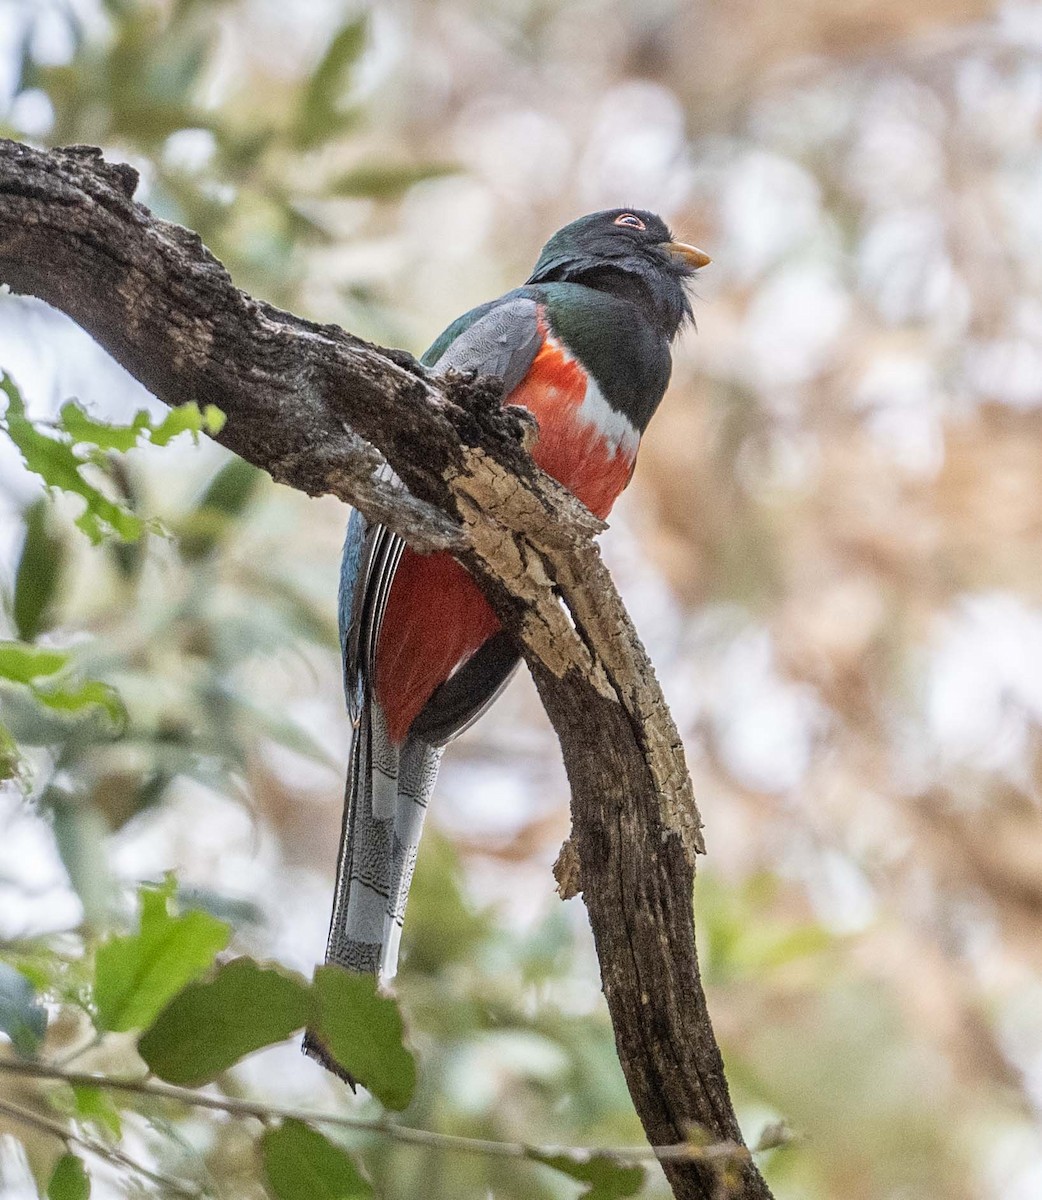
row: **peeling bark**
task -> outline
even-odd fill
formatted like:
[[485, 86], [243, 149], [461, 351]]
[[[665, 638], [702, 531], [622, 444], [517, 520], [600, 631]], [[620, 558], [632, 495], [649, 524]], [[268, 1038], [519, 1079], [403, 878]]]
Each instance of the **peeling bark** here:
[[[573, 835], [558, 878], [563, 896], [581, 885], [592, 925], [618, 1050], [634, 1102], [652, 1145], [682, 1142], [696, 1125], [713, 1141], [741, 1139], [702, 992], [694, 943], [692, 892], [695, 854], [702, 851], [701, 826], [679, 737], [649, 662], [592, 539], [603, 524], [532, 464], [524, 449], [532, 423], [501, 404], [498, 381], [433, 377], [408, 354], [376, 348], [334, 326], [308, 322], [243, 294], [195, 234], [160, 220], [132, 199], [138, 176], [129, 166], [108, 164], [91, 146], [44, 152], [0, 139], [0, 282], [45, 300], [72, 317], [164, 403], [216, 403], [229, 418], [217, 440], [277, 480], [312, 495], [331, 493], [387, 525], [420, 551], [451, 550], [474, 575], [507, 629], [517, 637], [561, 744], [572, 792]], [[677, 1198], [714, 1200], [722, 1194], [763, 1200], [771, 1195], [751, 1160], [738, 1158], [733, 1182], [705, 1162], [671, 1160], [663, 1165]], [[390, 463], [402, 484], [381, 479], [376, 468]]]
[[570, 836], [564, 842], [552, 869], [557, 885], [557, 891], [562, 900], [568, 900], [582, 893], [581, 866], [577, 851]]

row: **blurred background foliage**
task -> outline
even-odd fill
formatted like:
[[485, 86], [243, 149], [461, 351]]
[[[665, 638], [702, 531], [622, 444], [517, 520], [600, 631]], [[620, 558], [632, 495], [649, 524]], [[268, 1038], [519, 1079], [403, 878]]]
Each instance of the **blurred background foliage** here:
[[[522, 280], [546, 234], [580, 212], [622, 203], [656, 208], [714, 257], [666, 399], [603, 544], [684, 732], [708, 834], [695, 897], [710, 1004], [747, 1134], [784, 1117], [797, 1139], [762, 1159], [779, 1198], [1030, 1200], [1042, 1193], [1042, 818], [1042, 573], [1042, 6], [1028, 2], [841, 0], [579, 0], [275, 4], [273, 0], [0, 0], [0, 130], [37, 143], [95, 142], [140, 168], [144, 203], [198, 230], [245, 289], [380, 341], [420, 351], [454, 315]], [[37, 692], [112, 689], [126, 715], [49, 706], [23, 682], [0, 683], [3, 763], [18, 774], [0, 797], [0, 939], [13, 966], [39, 955], [74, 980], [83, 945], [127, 919], [136, 883], [176, 869], [183, 899], [233, 923], [236, 949], [310, 973], [324, 940], [347, 744], [332, 625], [342, 507], [285, 493], [206, 443], [92, 456], [84, 471], [100, 494], [142, 520], [143, 536], [91, 545], [75, 526], [84, 498], [45, 500], [10, 445], [0, 446], [5, 637], [65, 656]], [[554, 898], [548, 868], [567, 829], [567, 790], [553, 738], [525, 679], [448, 755], [407, 921], [399, 990], [421, 1066], [409, 1123], [482, 1137], [602, 1144], [640, 1141], [611, 1044], [582, 906]], [[0, 356], [44, 433], [70, 396], [106, 420], [125, 420], [150, 400], [77, 330], [33, 301], [0, 294]], [[362, 1158], [384, 1196], [574, 1196], [578, 1189], [541, 1168], [367, 1140]], [[258, 1194], [250, 1140], [239, 1124], [142, 1105], [123, 1125], [138, 1155], [229, 1196]], [[351, 1106], [340, 1087], [287, 1046], [236, 1067], [227, 1087], [272, 1101]], [[0, 1194], [32, 1195], [61, 1152], [52, 1139], [0, 1125]], [[52, 1015], [43, 1053], [66, 1056], [83, 1036], [65, 988], [36, 975]], [[108, 1042], [76, 1060], [87, 1069], [132, 1070], [133, 1049]], [[96, 1194], [132, 1194], [135, 1182], [112, 1171], [95, 1179]]]

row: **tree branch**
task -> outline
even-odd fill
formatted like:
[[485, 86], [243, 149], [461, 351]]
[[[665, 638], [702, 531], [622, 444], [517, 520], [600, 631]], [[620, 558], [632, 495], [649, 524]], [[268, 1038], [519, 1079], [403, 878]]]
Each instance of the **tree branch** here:
[[[523, 448], [524, 421], [502, 406], [495, 381], [435, 378], [404, 353], [378, 349], [334, 327], [306, 321], [242, 294], [195, 234], [160, 220], [132, 200], [137, 175], [129, 166], [107, 164], [95, 148], [77, 147], [46, 153], [0, 139], [0, 280], [53, 304], [77, 321], [162, 402], [217, 404], [229, 417], [218, 440], [277, 480], [312, 495], [332, 493], [392, 528], [419, 550], [450, 549], [474, 575], [507, 629], [517, 637], [559, 738], [572, 791], [573, 846], [621, 1061], [638, 1114], [652, 1145], [680, 1144], [696, 1125], [713, 1141], [741, 1141], [701, 987], [694, 942], [692, 892], [695, 854], [702, 849], [699, 819], [679, 737], [648, 660], [592, 539], [602, 524], [534, 465]], [[663, 1164], [677, 1198], [711, 1200], [718, 1195], [718, 1176], [707, 1163], [674, 1161]], [[734, 1195], [761, 1200], [771, 1195], [753, 1163], [746, 1160]], [[386, 461], [402, 484], [376, 471]]]
[[129, 1170], [147, 1180], [160, 1185], [166, 1191], [180, 1196], [197, 1197], [201, 1194], [197, 1187], [146, 1166], [117, 1148], [79, 1133], [61, 1122], [0, 1098], [0, 1113], [15, 1121], [58, 1139], [67, 1146], [76, 1145], [98, 1158]]
[[704, 1144], [691, 1142], [667, 1146], [598, 1146], [539, 1145], [477, 1138], [400, 1125], [384, 1117], [368, 1118], [349, 1113], [323, 1112], [308, 1108], [272, 1104], [168, 1084], [153, 1078], [120, 1078], [94, 1073], [73, 1071], [60, 1066], [0, 1056], [0, 1072], [41, 1080], [63, 1082], [73, 1087], [99, 1088], [112, 1092], [136, 1094], [263, 1121], [291, 1119], [324, 1126], [368, 1132], [405, 1144], [425, 1146], [444, 1151], [537, 1161], [553, 1155], [563, 1155], [577, 1162], [603, 1155], [624, 1164], [674, 1160], [695, 1160], [717, 1164], [720, 1169], [745, 1160], [751, 1151], [734, 1142]]

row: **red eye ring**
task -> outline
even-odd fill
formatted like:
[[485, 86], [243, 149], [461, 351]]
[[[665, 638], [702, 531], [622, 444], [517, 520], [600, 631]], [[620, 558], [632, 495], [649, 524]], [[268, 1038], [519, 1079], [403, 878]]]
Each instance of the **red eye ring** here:
[[613, 224], [636, 229], [642, 231], [646, 230], [646, 226], [643, 221], [634, 214], [630, 213], [623, 213], [614, 220]]

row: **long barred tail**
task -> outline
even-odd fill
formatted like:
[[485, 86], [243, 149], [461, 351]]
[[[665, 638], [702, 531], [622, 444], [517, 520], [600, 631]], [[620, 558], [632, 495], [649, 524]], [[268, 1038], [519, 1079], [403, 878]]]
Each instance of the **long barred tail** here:
[[325, 961], [390, 979], [396, 972], [402, 924], [427, 806], [435, 784], [442, 751], [419, 738], [409, 738], [399, 747], [390, 742], [380, 707], [372, 699], [362, 706], [352, 745], [332, 919]]

